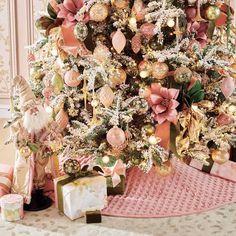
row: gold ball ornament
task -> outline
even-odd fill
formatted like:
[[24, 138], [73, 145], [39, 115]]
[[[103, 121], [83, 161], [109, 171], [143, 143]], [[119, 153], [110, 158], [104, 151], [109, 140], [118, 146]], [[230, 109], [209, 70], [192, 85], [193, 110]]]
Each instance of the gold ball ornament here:
[[161, 176], [162, 177], [166, 177], [172, 174], [173, 170], [173, 169], [172, 165], [170, 161], [168, 161], [164, 163], [162, 164], [164, 165], [158, 166], [159, 165], [155, 166], [155, 168], [157, 175]]
[[180, 67], [176, 69], [174, 76], [175, 81], [180, 84], [183, 83], [187, 83], [191, 81], [193, 73], [192, 72], [189, 68], [185, 67]]
[[25, 147], [21, 147], [19, 151], [19, 152], [21, 156], [21, 157], [25, 158], [29, 158], [32, 153], [31, 149], [27, 146], [23, 146]]
[[120, 85], [125, 83], [127, 76], [126, 72], [124, 71], [126, 70], [124, 70], [120, 68], [121, 69], [116, 69], [110, 76], [109, 78], [112, 86], [113, 87]]
[[228, 151], [222, 150], [213, 150], [211, 154], [211, 156], [214, 162], [216, 162], [218, 164], [222, 164], [226, 163], [229, 159], [230, 157], [230, 153]]
[[147, 135], [153, 135], [155, 132], [155, 127], [151, 124], [147, 124], [143, 126], [143, 128]]
[[111, 0], [112, 5], [119, 9], [124, 9], [128, 7], [129, 1], [130, 0]]
[[151, 62], [147, 61], [148, 60], [144, 60], [140, 62], [138, 66], [139, 72], [140, 77], [142, 78], [146, 78], [151, 75], [152, 71], [152, 66]]
[[[236, 63], [232, 63], [234, 64], [231, 64], [230, 68], [235, 71], [236, 71]], [[230, 73], [231, 76], [235, 79], [236, 79], [236, 73]]]
[[80, 83], [81, 81], [79, 79], [80, 73], [72, 69], [68, 71], [67, 71], [64, 76], [64, 80], [66, 85], [70, 87], [77, 87]]
[[89, 13], [90, 17], [91, 20], [94, 21], [99, 22], [104, 21], [107, 17], [109, 13], [108, 8], [108, 6], [104, 4], [100, 3], [95, 3], [90, 9]]
[[172, 18], [170, 18], [168, 19], [166, 25], [167, 23], [167, 26], [171, 28], [175, 26], [175, 20]]
[[219, 17], [221, 13], [220, 9], [216, 6], [215, 5], [211, 5], [207, 7], [206, 11], [206, 15], [207, 19], [214, 21], [215, 20], [219, 18], [217, 17]]
[[160, 80], [165, 78], [168, 74], [169, 70], [169, 68], [167, 64], [162, 62], [155, 62], [152, 66], [152, 76], [156, 79]]

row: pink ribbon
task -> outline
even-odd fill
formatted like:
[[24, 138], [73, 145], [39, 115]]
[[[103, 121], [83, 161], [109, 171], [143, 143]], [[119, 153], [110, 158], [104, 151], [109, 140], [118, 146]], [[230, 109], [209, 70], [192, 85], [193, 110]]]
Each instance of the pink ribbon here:
[[126, 172], [126, 167], [125, 165], [121, 160], [117, 160], [114, 166], [112, 167], [102, 167], [102, 171], [104, 172], [98, 172], [101, 174], [105, 177], [111, 177], [112, 181], [113, 187], [116, 187], [121, 181], [120, 175], [121, 177], [121, 175], [125, 176]]

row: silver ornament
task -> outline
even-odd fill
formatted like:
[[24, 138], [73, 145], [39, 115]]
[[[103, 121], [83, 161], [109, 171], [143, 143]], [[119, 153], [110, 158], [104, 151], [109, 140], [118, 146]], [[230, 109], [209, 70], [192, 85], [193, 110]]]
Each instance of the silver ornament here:
[[77, 39], [83, 41], [87, 38], [88, 34], [88, 29], [86, 24], [82, 22], [79, 22], [75, 25], [74, 30], [74, 34]]

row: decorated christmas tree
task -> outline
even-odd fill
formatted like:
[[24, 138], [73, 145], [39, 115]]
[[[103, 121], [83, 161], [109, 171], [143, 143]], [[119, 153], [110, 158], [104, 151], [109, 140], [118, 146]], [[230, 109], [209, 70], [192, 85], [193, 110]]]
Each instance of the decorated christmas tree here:
[[229, 1], [204, 0], [51, 0], [48, 5], [47, 14], [40, 17], [35, 23], [42, 36], [30, 49], [29, 59], [31, 68], [30, 83], [37, 98], [43, 102], [46, 109], [57, 123], [63, 135], [63, 146], [60, 150], [60, 157], [80, 159], [87, 156], [92, 164], [113, 165], [117, 159], [121, 159], [128, 167], [137, 166], [146, 173], [155, 165], [157, 172], [163, 175], [169, 174], [171, 170], [170, 158], [174, 156], [182, 160], [186, 160], [194, 158], [205, 164], [211, 159], [219, 163], [225, 163], [229, 158], [229, 148], [235, 144], [235, 127], [236, 99], [234, 95], [236, 72], [235, 35], [236, 31], [232, 22], [233, 11]]

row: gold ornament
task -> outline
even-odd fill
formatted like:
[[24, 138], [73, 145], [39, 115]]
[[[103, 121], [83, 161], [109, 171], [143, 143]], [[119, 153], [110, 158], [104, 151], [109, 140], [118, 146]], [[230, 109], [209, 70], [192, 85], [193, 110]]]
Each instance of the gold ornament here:
[[[230, 68], [235, 71], [236, 71], [236, 63], [232, 63], [234, 64], [231, 64]], [[231, 76], [235, 79], [236, 79], [236, 73], [230, 73]]]
[[223, 164], [227, 162], [229, 160], [230, 156], [229, 152], [224, 150], [213, 150], [211, 154], [211, 156], [214, 162], [216, 162], [218, 164]]
[[147, 124], [143, 126], [143, 128], [147, 135], [153, 135], [155, 132], [155, 127], [151, 124]]
[[146, 78], [151, 75], [152, 71], [152, 66], [151, 62], [147, 61], [148, 60], [144, 60], [140, 62], [138, 66], [139, 72], [140, 77], [142, 78]]
[[169, 18], [167, 21], [167, 26], [171, 28], [175, 26], [175, 20], [173, 18]]
[[165, 78], [168, 74], [169, 68], [167, 64], [162, 62], [155, 62], [152, 66], [152, 76], [156, 79], [160, 80]]
[[102, 104], [107, 108], [111, 106], [114, 100], [114, 94], [111, 88], [107, 85], [106, 85], [102, 87], [99, 95], [99, 99]]
[[125, 83], [127, 76], [126, 72], [123, 69], [119, 68], [121, 69], [117, 69], [110, 75], [110, 79], [112, 87], [114, 87]]
[[62, 90], [64, 87], [64, 82], [60, 74], [56, 72], [53, 76], [52, 78], [52, 82], [53, 90], [56, 95], [59, 95]]
[[206, 15], [207, 19], [211, 20], [215, 20], [219, 18], [217, 17], [219, 17], [221, 13], [220, 9], [216, 6], [208, 6], [206, 10]]
[[111, 0], [112, 5], [119, 9], [124, 9], [128, 7], [129, 1], [130, 0]]
[[32, 153], [31, 149], [27, 146], [23, 146], [25, 147], [21, 147], [19, 151], [21, 157], [22, 157], [26, 159], [29, 157], [30, 157], [30, 156]]
[[168, 161], [164, 163], [162, 164], [164, 165], [158, 166], [159, 165], [155, 166], [156, 173], [160, 176], [165, 177], [166, 177], [170, 175], [173, 171], [173, 169], [172, 165], [170, 161]]
[[104, 21], [107, 17], [109, 13], [108, 8], [108, 6], [104, 4], [100, 3], [95, 3], [91, 8], [89, 12], [90, 16], [90, 19], [93, 21], [99, 22]]
[[182, 83], [187, 83], [191, 81], [192, 77], [192, 72], [189, 68], [185, 67], [180, 67], [176, 69], [175, 73], [174, 78], [176, 82], [181, 84]]

